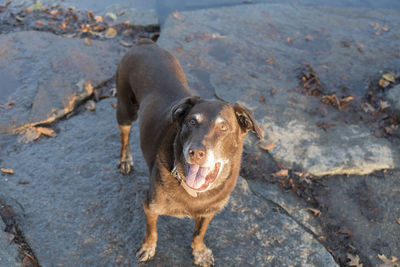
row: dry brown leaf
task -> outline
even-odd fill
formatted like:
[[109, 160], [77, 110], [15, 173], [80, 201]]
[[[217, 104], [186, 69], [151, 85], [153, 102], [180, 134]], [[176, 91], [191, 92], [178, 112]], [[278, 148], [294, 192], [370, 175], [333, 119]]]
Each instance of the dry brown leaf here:
[[305, 36], [305, 40], [308, 41], [312, 41], [313, 39], [313, 37], [308, 34], [308, 35]]
[[398, 218], [396, 219], [398, 220], [396, 220], [399, 225], [400, 225], [400, 217]]
[[381, 30], [382, 30], [386, 32], [390, 31], [389, 30], [389, 26], [387, 24], [383, 26], [382, 25]]
[[39, 266], [36, 260], [30, 255], [26, 253], [25, 252], [25, 257], [23, 258], [22, 265], [24, 267], [37, 267]]
[[344, 98], [343, 99], [342, 97], [341, 102], [349, 102], [355, 99], [354, 98], [353, 96], [349, 96]]
[[378, 254], [377, 256], [380, 260], [384, 262], [384, 264], [381, 264], [380, 267], [400, 267], [400, 262], [398, 258], [393, 256], [392, 255], [392, 259], [388, 259], [384, 254]]
[[282, 177], [287, 177], [288, 175], [288, 171], [287, 169], [283, 169], [273, 174], [273, 176]]
[[36, 131], [44, 135], [51, 137], [56, 137], [56, 133], [52, 129], [44, 127], [35, 127]]
[[38, 20], [34, 23], [39, 26], [44, 26], [44, 23], [42, 21]]
[[286, 43], [292, 43], [292, 39], [289, 37], [286, 38]]
[[55, 10], [51, 10], [50, 12], [51, 16], [52, 14], [53, 16], [58, 14], [59, 10], [53, 9]]
[[277, 146], [274, 143], [268, 142], [264, 140], [261, 140], [257, 142], [256, 145], [260, 148], [267, 151], [274, 149]]
[[314, 216], [320, 216], [321, 215], [321, 211], [317, 209], [311, 208], [306, 208], [307, 210], [312, 212]]
[[355, 256], [349, 253], [347, 253], [347, 258], [351, 261], [347, 263], [349, 265], [347, 266], [363, 267], [363, 264], [359, 263], [360, 259], [358, 255]]
[[383, 110], [391, 106], [390, 105], [387, 101], [384, 101], [380, 100], [380, 109]]
[[66, 29], [66, 23], [61, 23], [63, 24], [58, 25], [59, 28], [63, 30]]
[[113, 28], [111, 27], [107, 29], [105, 33], [105, 37], [111, 39], [111, 38], [115, 38], [117, 35], [117, 31]]
[[175, 19], [179, 19], [180, 20], [184, 19], [184, 15], [180, 13], [177, 11], [176, 11], [172, 13], [172, 17]]
[[95, 16], [95, 19], [96, 23], [99, 23], [103, 21], [103, 20], [102, 16]]
[[84, 40], [85, 45], [90, 46], [92, 43], [92, 39], [88, 37], [87, 36]]
[[1, 172], [8, 174], [14, 174], [14, 171], [12, 169], [8, 169], [2, 168], [1, 169], [0, 168]]
[[122, 45], [126, 47], [130, 47], [134, 44], [133, 43], [122, 40], [120, 41], [121, 45]]
[[379, 81], [379, 86], [383, 88], [385, 88], [389, 86], [390, 84], [390, 82], [385, 79], [381, 78]]
[[275, 58], [276, 57], [272, 56], [265, 61], [269, 64], [274, 64], [275, 62]]

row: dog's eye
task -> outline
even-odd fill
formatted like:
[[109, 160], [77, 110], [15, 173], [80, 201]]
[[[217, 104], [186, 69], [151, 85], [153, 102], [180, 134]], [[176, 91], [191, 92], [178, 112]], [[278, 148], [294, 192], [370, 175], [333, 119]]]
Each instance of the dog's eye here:
[[197, 123], [198, 122], [194, 119], [190, 119], [192, 120], [189, 120], [189, 124], [192, 125], [196, 125]]
[[221, 123], [219, 128], [221, 129], [219, 130], [225, 131], [229, 128], [228, 127], [225, 123]]

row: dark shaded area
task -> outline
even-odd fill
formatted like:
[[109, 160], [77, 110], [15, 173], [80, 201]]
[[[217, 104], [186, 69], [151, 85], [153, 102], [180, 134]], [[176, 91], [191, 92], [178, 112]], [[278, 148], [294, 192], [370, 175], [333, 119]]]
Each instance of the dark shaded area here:
[[6, 228], [4, 231], [8, 233], [12, 239], [13, 242], [17, 245], [20, 259], [23, 266], [26, 267], [39, 267], [38, 261], [33, 251], [30, 246], [27, 242], [17, 222], [16, 218], [16, 214], [11, 206], [7, 205], [4, 200], [0, 199], [0, 216], [6, 226]]

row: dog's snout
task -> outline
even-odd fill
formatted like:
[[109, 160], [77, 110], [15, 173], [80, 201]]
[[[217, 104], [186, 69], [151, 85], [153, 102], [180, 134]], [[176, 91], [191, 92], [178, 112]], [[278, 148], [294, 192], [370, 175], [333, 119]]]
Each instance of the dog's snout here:
[[206, 158], [206, 150], [203, 148], [190, 148], [188, 152], [189, 157], [192, 162], [199, 165], [203, 165]]

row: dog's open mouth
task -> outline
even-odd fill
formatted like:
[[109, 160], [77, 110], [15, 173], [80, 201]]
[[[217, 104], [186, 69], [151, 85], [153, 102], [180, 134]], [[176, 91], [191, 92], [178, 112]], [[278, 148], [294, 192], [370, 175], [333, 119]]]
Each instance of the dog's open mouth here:
[[194, 164], [190, 164], [188, 173], [186, 177], [186, 183], [189, 187], [198, 191], [202, 191], [207, 189], [210, 184], [214, 182], [217, 177], [221, 167], [221, 162], [217, 162], [214, 167], [214, 170], [210, 167], [201, 167], [200, 165]]

